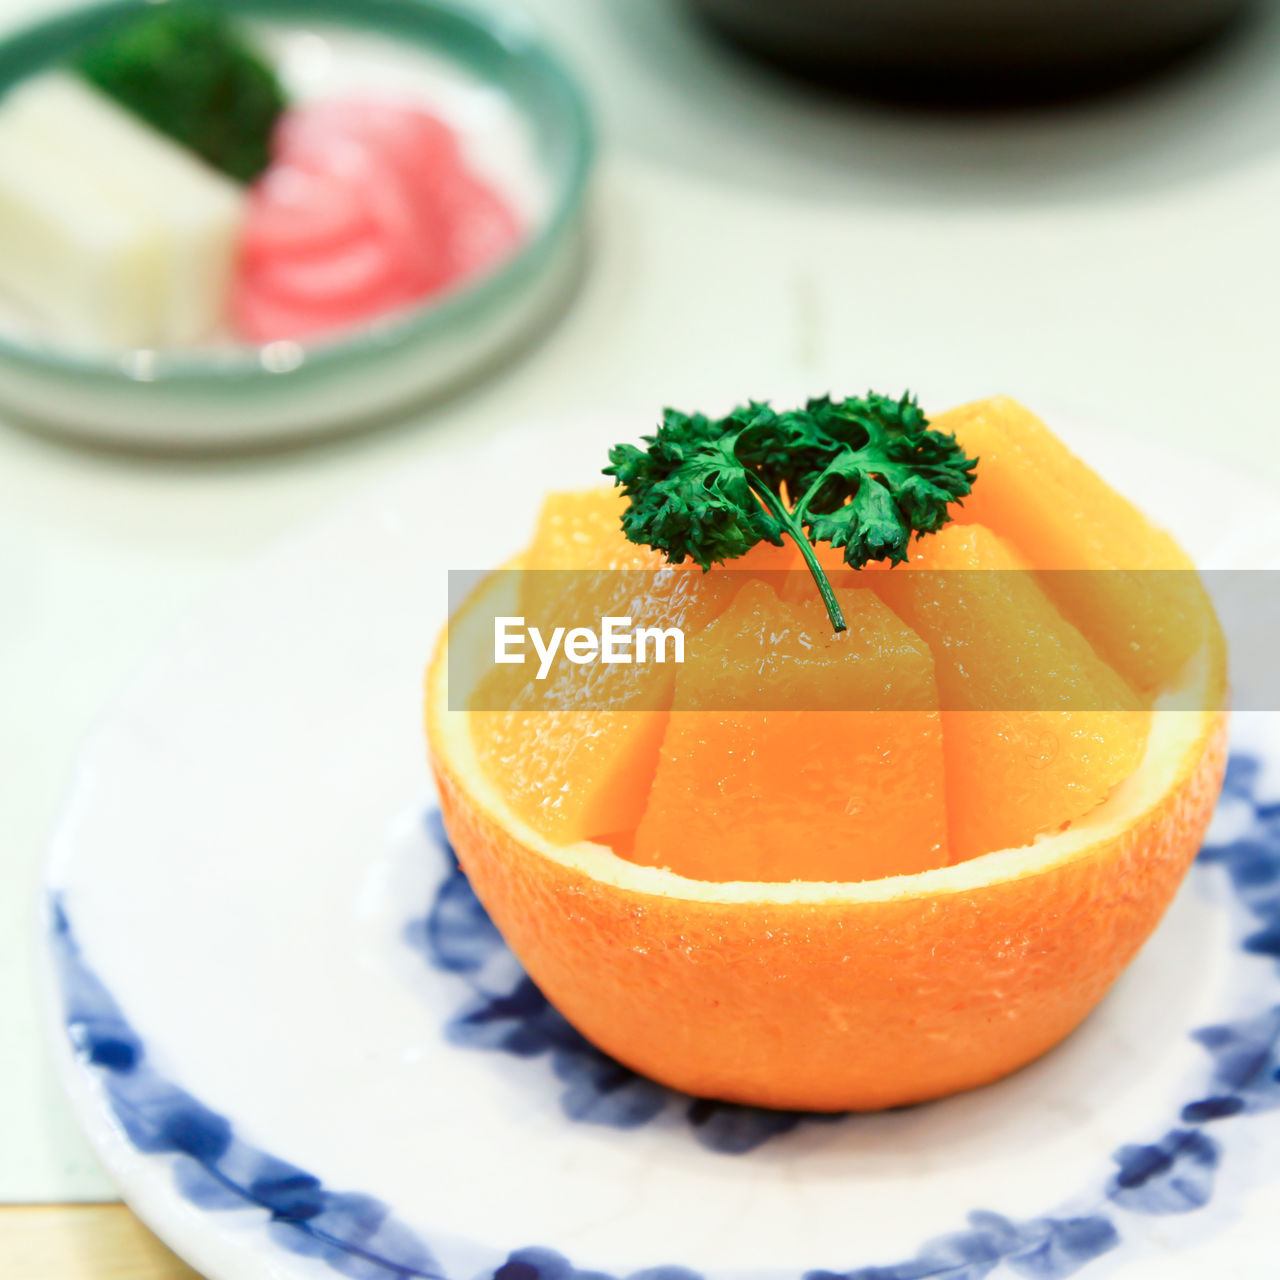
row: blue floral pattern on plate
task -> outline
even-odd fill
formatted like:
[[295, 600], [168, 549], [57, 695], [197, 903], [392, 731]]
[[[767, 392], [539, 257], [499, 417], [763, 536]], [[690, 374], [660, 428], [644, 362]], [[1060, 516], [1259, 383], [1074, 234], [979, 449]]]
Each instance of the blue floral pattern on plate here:
[[[275, 1242], [292, 1253], [313, 1257], [352, 1280], [447, 1280], [428, 1245], [372, 1196], [329, 1189], [310, 1173], [237, 1138], [233, 1123], [163, 1077], [149, 1061], [144, 1043], [85, 960], [62, 903], [51, 902], [50, 938], [62, 986], [68, 1035], [81, 1062], [98, 1075], [112, 1113], [138, 1151], [172, 1159], [176, 1184], [189, 1201], [210, 1211], [259, 1207]], [[1126, 1144], [1113, 1154], [1115, 1168], [1096, 1204], [1084, 1212], [1015, 1221], [986, 1210], [970, 1213], [968, 1227], [927, 1241], [914, 1257], [898, 1263], [803, 1272], [804, 1280], [981, 1280], [1000, 1268], [1028, 1280], [1063, 1280], [1120, 1243], [1122, 1214], [1186, 1214], [1210, 1201], [1223, 1149], [1206, 1126], [1280, 1106], [1280, 1005], [1193, 1032], [1212, 1060], [1204, 1093], [1180, 1107], [1179, 1123], [1155, 1142]], [[470, 985], [470, 999], [447, 1029], [453, 1042], [533, 1058], [549, 1055], [556, 1075], [565, 1085], [561, 1106], [571, 1119], [633, 1129], [679, 1104], [697, 1141], [714, 1150], [741, 1155], [810, 1117], [685, 1099], [629, 1072], [579, 1038], [521, 973], [454, 862], [427, 917], [410, 925], [405, 935], [439, 967]], [[1234, 894], [1258, 925], [1241, 943], [1247, 952], [1280, 959], [1280, 804], [1258, 803], [1259, 760], [1238, 755], [1230, 762], [1223, 796], [1249, 808], [1247, 831], [1229, 843], [1205, 846], [1199, 861], [1224, 868]], [[601, 1273], [580, 1270], [554, 1250], [532, 1246], [515, 1251], [492, 1272], [494, 1280], [614, 1280]], [[697, 1272], [675, 1265], [635, 1273], [627, 1280], [701, 1280]]]
[[76, 1053], [85, 1064], [100, 1071], [107, 1104], [134, 1146], [141, 1152], [172, 1158], [175, 1182], [186, 1199], [207, 1210], [258, 1208], [267, 1212], [273, 1240], [292, 1253], [316, 1257], [352, 1280], [411, 1280], [422, 1277], [444, 1280], [428, 1247], [392, 1216], [387, 1206], [369, 1195], [329, 1190], [308, 1172], [246, 1143], [235, 1135], [232, 1122], [160, 1075], [148, 1060], [145, 1047], [109, 992], [85, 961], [62, 903], [55, 899], [51, 905], [51, 936], [64, 998], [66, 1025]]

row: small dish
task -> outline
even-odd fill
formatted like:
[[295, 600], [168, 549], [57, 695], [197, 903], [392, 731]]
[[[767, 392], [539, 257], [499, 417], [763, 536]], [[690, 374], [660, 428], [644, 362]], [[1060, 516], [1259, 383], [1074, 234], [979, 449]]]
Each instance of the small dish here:
[[[586, 102], [572, 76], [521, 11], [490, 7], [472, 9], [443, 0], [372, 0], [354, 7], [343, 0], [223, 0], [219, 7], [260, 28], [288, 89], [308, 97], [332, 84], [345, 91], [369, 89], [382, 80], [410, 83], [419, 72], [424, 104], [466, 116], [479, 144], [496, 140], [493, 176], [527, 220], [529, 230], [518, 252], [493, 271], [431, 302], [327, 340], [83, 355], [42, 344], [10, 328], [0, 332], [0, 396], [7, 411], [75, 436], [143, 446], [217, 448], [323, 432], [378, 418], [471, 376], [544, 326], [575, 280], [580, 263], [582, 211], [594, 147]], [[53, 16], [0, 42], [0, 92], [63, 59], [120, 16], [149, 8], [147, 0], [114, 0]]]
[[[590, 1049], [550, 1008], [514, 962], [443, 845], [424, 766], [418, 711], [423, 661], [446, 612], [445, 570], [499, 563], [549, 487], [590, 483], [605, 443], [635, 433], [602, 412], [588, 426], [528, 424], [482, 451], [408, 472], [278, 546], [195, 617], [126, 693], [86, 748], [54, 842], [41, 901], [45, 1006], [60, 1075], [98, 1155], [142, 1219], [210, 1280], [316, 1277], [555, 1280], [644, 1275], [649, 1280], [739, 1280], [802, 1275], [914, 1278], [1254, 1275], [1271, 1227], [1269, 1196], [1252, 1192], [1280, 1167], [1276, 1074], [1280, 993], [1275, 967], [1280, 732], [1275, 717], [1243, 717], [1224, 800], [1204, 855], [1160, 929], [1097, 1012], [1056, 1051], [998, 1084], [931, 1104], [865, 1116], [821, 1117], [727, 1106], [665, 1091]], [[1231, 545], [1258, 545], [1257, 515], [1275, 500], [1258, 482], [1053, 418], [1054, 429], [1213, 565], [1230, 563]], [[475, 473], [504, 520], [468, 528], [468, 567], [450, 562]], [[1207, 483], [1237, 494], [1234, 519], [1209, 521], [1194, 495]]]

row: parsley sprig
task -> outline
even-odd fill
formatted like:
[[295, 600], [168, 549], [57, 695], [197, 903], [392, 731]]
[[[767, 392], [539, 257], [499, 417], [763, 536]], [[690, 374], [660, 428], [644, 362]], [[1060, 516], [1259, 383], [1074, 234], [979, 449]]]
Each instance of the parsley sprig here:
[[719, 420], [666, 408], [657, 433], [643, 438], [646, 448], [615, 444], [606, 470], [630, 500], [621, 524], [628, 540], [663, 551], [672, 563], [690, 559], [703, 568], [740, 556], [762, 541], [781, 546], [785, 534], [796, 542], [816, 583], [836, 632], [846, 630], [839, 604], [813, 549], [821, 541], [843, 551], [843, 560], [854, 569], [876, 560], [905, 561], [910, 536], [935, 532], [951, 519], [948, 506], [971, 492], [976, 466], [951, 435], [930, 429], [927, 418], [910, 394], [897, 399], [869, 393], [865, 398], [810, 399], [803, 409], [777, 412], [767, 403], [750, 401]]

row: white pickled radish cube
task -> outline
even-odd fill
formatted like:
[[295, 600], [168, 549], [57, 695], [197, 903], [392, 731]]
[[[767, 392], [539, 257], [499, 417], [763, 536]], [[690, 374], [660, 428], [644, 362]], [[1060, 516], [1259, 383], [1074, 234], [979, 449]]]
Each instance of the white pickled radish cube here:
[[163, 247], [149, 231], [148, 222], [104, 192], [99, 184], [60, 155], [7, 125], [0, 110], [0, 290], [31, 315], [49, 338], [74, 346], [150, 346], [159, 340], [155, 302], [163, 274]]
[[[244, 204], [242, 188], [78, 78], [58, 72], [41, 75], [17, 87], [0, 105], [0, 133], [11, 131], [48, 149], [50, 166], [59, 163], [99, 192], [88, 208], [95, 215], [103, 208], [135, 224], [146, 266], [126, 287], [134, 296], [132, 333], [124, 334], [118, 319], [111, 334], [104, 330], [88, 340], [111, 346], [163, 346], [187, 344], [214, 336], [224, 324]], [[118, 270], [99, 260], [84, 263], [91, 275], [110, 275]], [[0, 258], [9, 248], [0, 238]], [[81, 316], [76, 327], [87, 328]]]

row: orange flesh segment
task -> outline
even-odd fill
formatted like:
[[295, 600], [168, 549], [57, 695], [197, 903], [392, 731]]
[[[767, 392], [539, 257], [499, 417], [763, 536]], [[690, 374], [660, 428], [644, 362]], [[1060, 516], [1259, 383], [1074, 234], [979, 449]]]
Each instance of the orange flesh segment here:
[[[620, 489], [602, 486], [585, 490], [551, 493], [544, 501], [537, 520], [533, 537], [523, 559], [523, 573], [520, 584], [522, 610], [532, 623], [546, 625], [554, 611], [557, 595], [564, 589], [565, 581], [556, 571], [570, 572], [580, 570], [612, 553], [623, 555], [641, 550], [626, 540], [621, 529], [621, 520], [626, 504]], [[617, 567], [624, 569], [632, 566], [625, 563]]]
[[545, 499], [536, 524], [534, 535], [524, 559], [526, 570], [573, 569], [585, 567], [611, 546], [626, 542], [621, 531], [621, 520], [627, 504], [619, 488], [600, 486], [586, 490], [552, 493]]
[[633, 829], [639, 822], [656, 766], [666, 720], [665, 711], [608, 712], [575, 710], [571, 706], [558, 710], [472, 712], [472, 731], [480, 761], [487, 774], [499, 785], [512, 809], [545, 837], [564, 844], [602, 837], [620, 829]]
[[[472, 711], [472, 734], [481, 764], [502, 789], [513, 809], [546, 837], [566, 844], [634, 829], [640, 821], [656, 766], [677, 668], [672, 664], [614, 665], [569, 663], [562, 655], [545, 682], [535, 681], [535, 665], [493, 665], [479, 681], [472, 699]], [[623, 502], [616, 488], [552, 494], [544, 503], [525, 564], [520, 583], [524, 617], [547, 633], [555, 626], [598, 626], [603, 616], [631, 616], [636, 626], [680, 626], [688, 636], [700, 635], [729, 602], [748, 569], [767, 573], [786, 557], [786, 548], [761, 547], [706, 576], [694, 565], [669, 565], [662, 553], [626, 541], [619, 526]]]
[[934, 428], [955, 434], [969, 456], [978, 458], [977, 477], [972, 493], [954, 513], [957, 521], [989, 526], [1011, 541], [1036, 570], [1087, 570], [1083, 573], [1046, 573], [1041, 582], [1064, 614], [1089, 638], [1100, 654], [1138, 690], [1148, 694], [1172, 684], [1190, 657], [1202, 648], [1211, 611], [1189, 559], [1170, 536], [1150, 523], [1142, 513], [1067, 449], [1034, 415], [1012, 399], [997, 397], [948, 411], [934, 420]]
[[[708, 881], [853, 881], [921, 871], [946, 864], [941, 725], [937, 708], [932, 662], [925, 646], [867, 590], [838, 592], [850, 630], [835, 637], [821, 602], [787, 605], [765, 583], [749, 583], [689, 652], [676, 680], [676, 704], [664, 739], [654, 783], [632, 850], [618, 850], [637, 863], [666, 867], [680, 875]], [[885, 710], [717, 710], [747, 704], [776, 708], [784, 695], [800, 706], [884, 706]]]
[[1093, 810], [1140, 764], [1149, 726], [1149, 714], [1126, 683], [1102, 661], [1079, 631], [1064, 619], [1016, 551], [986, 527], [952, 525], [914, 545], [909, 565], [868, 575], [868, 584], [927, 642], [933, 654], [943, 712], [949, 840], [954, 862], [995, 850], [1020, 846]]

